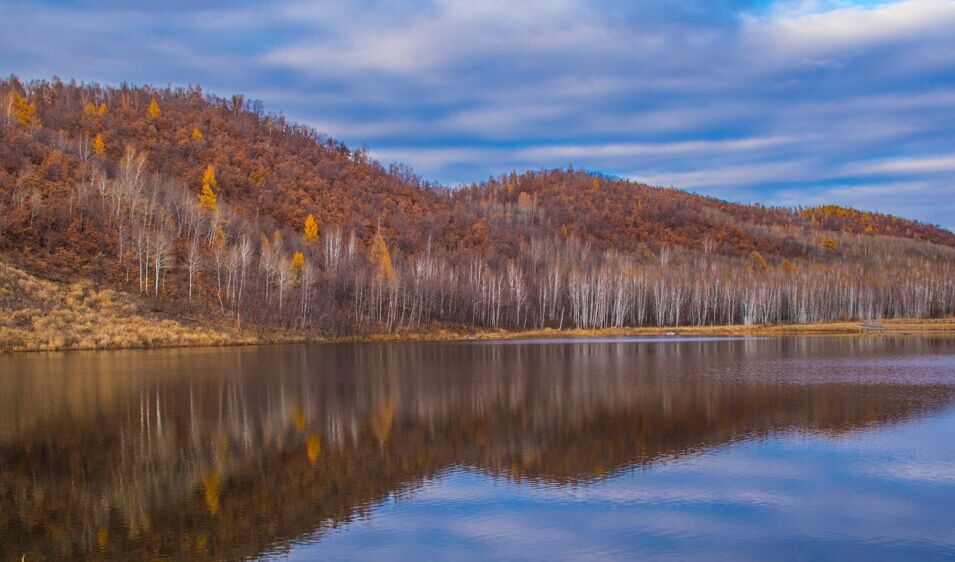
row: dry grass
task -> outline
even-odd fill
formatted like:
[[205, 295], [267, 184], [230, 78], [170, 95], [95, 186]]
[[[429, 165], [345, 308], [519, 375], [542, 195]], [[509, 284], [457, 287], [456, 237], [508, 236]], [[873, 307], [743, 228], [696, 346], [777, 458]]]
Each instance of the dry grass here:
[[98, 290], [85, 283], [58, 283], [42, 279], [0, 262], [0, 351], [24, 351], [221, 345], [258, 342], [257, 337], [197, 326], [192, 326], [153, 314], [143, 313], [130, 296], [110, 290]]

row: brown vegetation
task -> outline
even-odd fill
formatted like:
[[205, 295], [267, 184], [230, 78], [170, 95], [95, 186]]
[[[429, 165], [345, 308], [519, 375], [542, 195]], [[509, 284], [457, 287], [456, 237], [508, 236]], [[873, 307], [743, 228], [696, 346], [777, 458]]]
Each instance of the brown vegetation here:
[[462, 325], [474, 330], [585, 329], [809, 323], [906, 317], [933, 318], [955, 315], [955, 234], [935, 226], [834, 206], [789, 210], [729, 203], [668, 188], [655, 188], [573, 169], [510, 174], [452, 191], [426, 183], [402, 166], [385, 167], [315, 131], [263, 112], [259, 102], [204, 96], [200, 88], [105, 87], [55, 81], [23, 84], [13, 77], [0, 85], [0, 251], [12, 264], [40, 275], [90, 280], [102, 286], [133, 293], [170, 317], [199, 317], [243, 329], [326, 337], [422, 332]]
[[0, 351], [124, 348], [213, 345], [255, 342], [251, 336], [187, 325], [178, 321], [145, 312], [128, 296], [109, 289], [98, 290], [86, 283], [79, 282], [67, 284], [44, 280], [0, 262]]

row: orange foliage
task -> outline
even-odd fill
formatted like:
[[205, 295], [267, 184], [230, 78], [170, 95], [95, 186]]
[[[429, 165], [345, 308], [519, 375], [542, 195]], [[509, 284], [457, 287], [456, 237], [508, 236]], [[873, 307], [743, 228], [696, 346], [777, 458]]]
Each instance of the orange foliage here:
[[319, 235], [319, 230], [318, 225], [313, 215], [309, 214], [304, 221], [303, 230], [303, 241], [308, 245], [312, 244], [318, 241]]
[[[319, 240], [340, 232], [343, 246], [353, 232], [352, 251], [367, 250], [369, 272], [381, 279], [394, 280], [415, 257], [430, 248], [453, 266], [480, 260], [493, 267], [521, 257], [532, 240], [557, 240], [603, 252], [618, 252], [648, 263], [664, 259], [667, 248], [731, 257], [741, 269], [755, 252], [754, 269], [797, 263], [836, 261], [852, 249], [846, 232], [914, 239], [955, 247], [955, 234], [933, 225], [838, 206], [792, 209], [736, 204], [668, 188], [660, 188], [571, 169], [505, 174], [498, 178], [452, 190], [424, 182], [405, 166], [387, 167], [312, 129], [263, 112], [259, 102], [208, 96], [199, 88], [105, 87], [53, 81], [23, 85], [15, 78], [0, 80], [0, 98], [4, 99], [3, 140], [0, 150], [0, 204], [9, 211], [0, 216], [0, 251], [27, 267], [52, 275], [75, 275], [129, 289], [130, 269], [128, 230], [120, 231], [115, 221], [91, 222], [90, 214], [108, 209], [89, 188], [91, 178], [117, 179], [125, 168], [138, 170], [140, 192], [153, 193], [158, 186], [173, 185], [187, 193], [187, 201], [214, 215], [215, 225], [203, 216], [203, 252], [228, 251], [244, 227], [252, 241], [262, 232], [285, 232], [285, 245], [274, 271], [292, 269], [300, 280], [307, 259], [320, 283], [326, 264], [323, 245], [302, 248]], [[163, 260], [172, 265], [162, 286], [172, 295], [185, 284], [185, 243], [175, 239]], [[198, 274], [206, 296], [216, 294], [214, 261], [208, 258]], [[96, 132], [91, 148], [100, 158], [88, 159], [73, 147]], [[106, 138], [112, 151], [134, 147], [119, 163], [108, 158]], [[819, 245], [823, 236], [841, 241], [833, 247]], [[93, 121], [91, 100], [99, 101], [95, 115], [109, 117]]]
[[161, 114], [161, 110], [156, 99], [154, 97], [151, 101], [149, 106], [147, 110], [147, 114], [149, 118], [153, 119], [157, 119]]
[[304, 268], [305, 262], [304, 255], [300, 252], [295, 252], [292, 259], [291, 266], [292, 264], [292, 269], [296, 276], [300, 275]]
[[95, 154], [99, 157], [104, 157], [106, 151], [104, 138], [103, 138], [102, 134], [97, 134], [92, 144], [92, 149]]
[[393, 281], [395, 278], [395, 273], [392, 261], [388, 247], [379, 230], [373, 239], [371, 248], [369, 252], [369, 260], [375, 270], [377, 279], [388, 281]]

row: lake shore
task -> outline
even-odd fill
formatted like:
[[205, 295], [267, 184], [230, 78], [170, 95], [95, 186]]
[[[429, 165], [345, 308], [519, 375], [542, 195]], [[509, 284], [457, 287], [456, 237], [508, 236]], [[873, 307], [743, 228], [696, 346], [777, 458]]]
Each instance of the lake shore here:
[[293, 333], [234, 331], [205, 327], [189, 327], [177, 323], [176, 330], [149, 330], [151, 337], [96, 340], [65, 337], [45, 341], [35, 340], [32, 344], [16, 346], [0, 337], [0, 353], [44, 351], [175, 348], [176, 347], [211, 347], [308, 343], [325, 344], [348, 343], [374, 343], [472, 341], [611, 338], [628, 337], [750, 337], [817, 336], [873, 337], [886, 336], [955, 336], [955, 318], [936, 319], [892, 319], [869, 323], [851, 322], [835, 322], [800, 324], [659, 327], [583, 329], [484, 330], [461, 328], [456, 329], [444, 328], [428, 331], [384, 333], [329, 337], [321, 336], [312, 337]]
[[456, 330], [444, 329], [428, 332], [414, 332], [365, 335], [322, 339], [326, 342], [391, 342], [414, 341], [470, 341], [493, 340], [568, 338], [650, 337], [673, 336], [718, 337], [749, 336], [836, 335], [852, 336], [867, 335], [955, 335], [955, 318], [935, 319], [895, 319], [872, 322], [870, 326], [864, 328], [862, 322], [834, 322], [799, 324], [700, 326], [657, 327], [635, 327], [592, 329], [559, 329], [551, 328], [524, 330]]

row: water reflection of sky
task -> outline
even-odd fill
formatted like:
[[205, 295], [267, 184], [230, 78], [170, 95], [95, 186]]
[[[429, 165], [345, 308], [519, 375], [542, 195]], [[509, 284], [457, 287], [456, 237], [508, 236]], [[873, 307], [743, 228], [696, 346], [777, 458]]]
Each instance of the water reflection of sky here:
[[326, 534], [319, 543], [300, 543], [281, 556], [292, 560], [329, 559], [524, 559], [528, 560], [669, 558], [676, 559], [745, 559], [952, 560], [955, 550], [955, 407], [926, 418], [834, 437], [788, 432], [763, 439], [749, 439], [714, 450], [628, 471], [598, 483], [566, 487], [528, 483], [516, 484], [473, 471], [451, 470], [405, 496], [387, 500], [367, 517]]
[[0, 559], [224, 560], [260, 557], [390, 559], [629, 559], [640, 557], [688, 559], [955, 558], [955, 443], [955, 338], [780, 338], [770, 339], [532, 342], [309, 346], [17, 355], [0, 357]]

